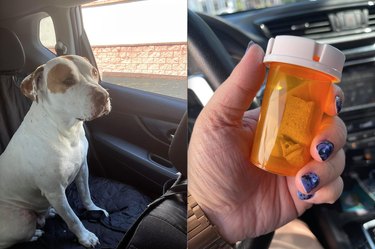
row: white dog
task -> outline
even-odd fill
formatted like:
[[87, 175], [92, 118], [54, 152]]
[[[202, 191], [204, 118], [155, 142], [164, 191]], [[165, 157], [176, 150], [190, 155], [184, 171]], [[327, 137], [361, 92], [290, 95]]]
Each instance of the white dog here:
[[99, 243], [98, 238], [85, 228], [68, 203], [65, 193], [66, 187], [75, 180], [81, 200], [87, 210], [102, 210], [108, 216], [106, 211], [98, 207], [92, 202], [88, 185], [88, 177], [87, 154], [88, 146], [83, 127], [83, 121], [91, 120], [110, 112], [111, 106], [108, 92], [98, 84], [99, 78], [98, 71], [85, 59], [79, 56], [61, 56], [53, 59], [39, 67], [21, 82], [21, 91], [28, 97], [34, 100], [29, 111], [4, 152], [0, 157], [0, 249], [8, 247], [16, 243], [37, 238], [41, 233], [36, 227], [36, 223], [43, 225], [51, 205], [67, 224], [69, 228], [77, 237], [80, 243], [86, 247], [93, 247]]

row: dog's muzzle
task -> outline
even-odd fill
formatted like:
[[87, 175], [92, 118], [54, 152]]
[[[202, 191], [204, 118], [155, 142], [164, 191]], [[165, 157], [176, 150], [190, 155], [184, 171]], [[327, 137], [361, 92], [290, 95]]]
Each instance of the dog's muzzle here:
[[109, 93], [103, 88], [102, 88], [97, 87], [92, 90], [92, 99], [93, 109], [92, 118], [90, 119], [94, 119], [104, 115], [107, 115], [111, 110], [111, 105], [109, 95]]

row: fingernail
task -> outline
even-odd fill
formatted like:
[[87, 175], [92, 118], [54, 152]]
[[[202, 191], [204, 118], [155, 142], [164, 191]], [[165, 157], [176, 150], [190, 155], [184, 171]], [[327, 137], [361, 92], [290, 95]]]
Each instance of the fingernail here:
[[310, 173], [306, 174], [301, 177], [301, 181], [303, 185], [306, 192], [306, 193], [310, 193], [313, 189], [317, 187], [320, 181], [320, 179], [318, 175], [314, 173]]
[[337, 113], [341, 113], [340, 112], [342, 108], [343, 103], [342, 100], [340, 96], [336, 96], [335, 98], [336, 108]]
[[313, 197], [315, 195], [311, 194], [304, 194], [299, 191], [297, 191], [297, 195], [300, 200], [307, 200]]
[[248, 44], [245, 54], [249, 49], [249, 48], [255, 44], [256, 43], [251, 40]]
[[319, 144], [318, 144], [316, 148], [318, 152], [320, 157], [322, 160], [323, 161], [327, 160], [333, 151], [334, 150], [334, 146], [333, 143], [330, 142], [326, 140], [327, 141], [324, 141]]

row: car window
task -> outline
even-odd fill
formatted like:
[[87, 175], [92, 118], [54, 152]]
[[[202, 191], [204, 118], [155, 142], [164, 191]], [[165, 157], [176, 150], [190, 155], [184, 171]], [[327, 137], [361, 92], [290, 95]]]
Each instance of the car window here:
[[50, 16], [46, 16], [40, 20], [39, 29], [39, 37], [41, 44], [53, 53], [57, 54], [56, 53], [55, 51], [56, 37], [53, 20]]
[[174, 97], [186, 99], [187, 75], [187, 23], [186, 2], [182, 0], [145, 0], [143, 1], [108, 1], [98, 1], [82, 6], [82, 11], [84, 27], [88, 37], [103, 81], [124, 86]]
[[312, 0], [214, 0], [216, 1], [208, 0], [188, 0], [188, 7], [195, 11], [201, 12], [212, 15], [226, 14], [255, 9], [259, 9], [281, 5], [294, 3], [299, 2], [308, 1]]

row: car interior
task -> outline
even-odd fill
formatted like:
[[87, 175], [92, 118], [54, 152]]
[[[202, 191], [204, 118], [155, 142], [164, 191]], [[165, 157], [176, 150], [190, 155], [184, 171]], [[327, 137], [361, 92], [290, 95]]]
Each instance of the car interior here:
[[[186, 200], [176, 195], [186, 192], [186, 157], [186, 129], [182, 128], [186, 122], [186, 100], [124, 87], [101, 81], [101, 85], [109, 92], [113, 109], [110, 114], [99, 119], [85, 123], [85, 130], [89, 145], [88, 163], [90, 174], [89, 184], [94, 203], [108, 211], [110, 215], [106, 217], [100, 212], [86, 212], [79, 198], [74, 183], [66, 191], [69, 202], [87, 229], [96, 234], [101, 242], [99, 248], [116, 248], [122, 240], [121, 248], [144, 248], [146, 242], [156, 244], [155, 240], [166, 244], [165, 248], [174, 248], [167, 246], [174, 240], [185, 243], [186, 232]], [[23, 78], [31, 73], [40, 65], [57, 56], [68, 54], [74, 54], [86, 57], [92, 65], [97, 66], [82, 22], [81, 5], [91, 1], [51, 1], [43, 0], [21, 1], [0, 1], [0, 152], [3, 152], [12, 136], [22, 121], [32, 102], [21, 94], [20, 85]], [[11, 248], [83, 248], [61, 218], [48, 219], [44, 229], [44, 235], [37, 241], [18, 244]], [[55, 54], [41, 44], [39, 37], [39, 21], [49, 15], [53, 20], [56, 36]], [[171, 226], [177, 228], [171, 239], [168, 234], [154, 233], [154, 238], [143, 236], [137, 242], [135, 234], [140, 231], [149, 229], [156, 230], [153, 219], [158, 221], [159, 228]], [[162, 225], [160, 220], [172, 212], [175, 216], [164, 219]], [[129, 230], [133, 230], [126, 241], [122, 239]], [[167, 204], [160, 200], [168, 200]], [[180, 186], [177, 192], [176, 185]]]
[[[188, 131], [192, 130], [195, 120], [206, 101], [227, 77], [243, 55], [250, 39], [265, 49], [269, 38], [278, 35], [293, 35], [302, 36], [333, 45], [345, 53], [346, 61], [340, 86], [345, 94], [344, 107], [340, 115], [346, 124], [348, 132], [346, 150], [346, 168], [343, 174], [345, 185], [344, 192], [338, 201], [331, 205], [315, 205], [300, 218], [307, 224], [324, 248], [331, 249], [375, 249], [374, 233], [375, 223], [375, 170], [375, 74], [373, 69], [375, 60], [375, 1], [320, 0], [303, 2], [216, 16], [189, 11], [188, 22], [189, 56]], [[101, 82], [102, 86], [109, 91], [113, 107], [110, 115], [86, 123], [85, 128], [89, 144], [90, 189], [95, 203], [109, 211], [110, 216], [107, 220], [101, 214], [84, 212], [73, 184], [67, 191], [69, 201], [88, 229], [98, 235], [102, 248], [116, 248], [127, 232], [137, 230], [132, 224], [142, 225], [142, 222], [136, 222], [150, 203], [159, 199], [181, 175], [186, 177], [186, 148], [175, 145], [179, 124], [184, 125], [183, 117], [188, 104], [183, 100]], [[74, 54], [85, 56], [95, 66], [95, 60], [83, 25], [80, 5], [89, 1], [12, 0], [14, 1], [0, 1], [0, 153], [4, 150], [32, 103], [20, 93], [19, 83], [38, 66], [61, 54]], [[44, 236], [38, 241], [19, 244], [12, 248], [82, 248], [62, 220], [58, 218], [47, 220]], [[57, 56], [40, 43], [38, 30], [40, 19], [51, 15], [56, 32]], [[267, 248], [272, 238], [270, 234], [250, 241], [245, 241], [237, 248]], [[258, 107], [262, 102], [262, 88], [250, 108]], [[186, 224], [178, 228], [181, 232], [186, 230]]]
[[[345, 147], [346, 157], [346, 165], [343, 177], [345, 185], [343, 195], [333, 204], [316, 205], [300, 217], [309, 227], [324, 249], [367, 249], [374, 248], [375, 208], [374, 210], [375, 192], [374, 170], [375, 160], [375, 76], [374, 70], [375, 40], [375, 1], [317, 0], [319, 1], [300, 1], [296, 3], [232, 13], [226, 13], [216, 16], [189, 10], [188, 30], [189, 68], [188, 100], [189, 134], [202, 107], [215, 90], [229, 75], [234, 66], [238, 63], [245, 51], [249, 41], [254, 41], [265, 50], [269, 38], [279, 35], [291, 35], [307, 37], [322, 43], [329, 43], [344, 52], [346, 60], [340, 85], [345, 95], [344, 107], [339, 116], [344, 120], [348, 131], [347, 143]], [[244, 243], [236, 248], [268, 248], [272, 234]], [[249, 108], [253, 108], [262, 104], [263, 86]]]

